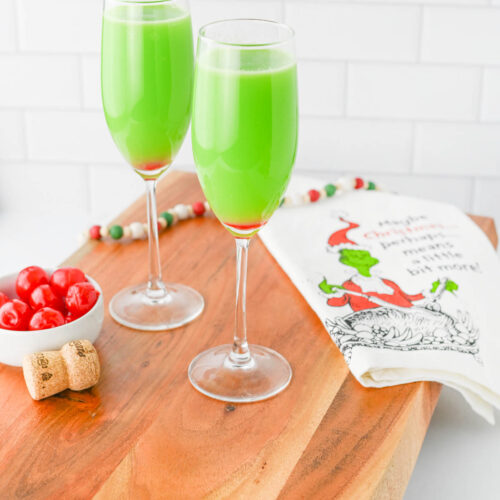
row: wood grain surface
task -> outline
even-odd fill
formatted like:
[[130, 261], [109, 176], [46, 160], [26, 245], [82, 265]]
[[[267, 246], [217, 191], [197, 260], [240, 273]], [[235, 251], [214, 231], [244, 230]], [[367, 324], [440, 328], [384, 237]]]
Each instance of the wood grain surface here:
[[[232, 341], [235, 260], [233, 239], [212, 216], [183, 222], [159, 238], [165, 279], [191, 285], [205, 295], [206, 309], [194, 323], [170, 332], [142, 333], [119, 326], [106, 314], [102, 333], [96, 343], [103, 370], [98, 386], [82, 392], [67, 391], [42, 401], [32, 401], [25, 387], [21, 369], [0, 365], [0, 499], [55, 499], [242, 498], [261, 499], [284, 498], [400, 499], [403, 495], [440, 392], [438, 383], [416, 383], [381, 389], [364, 389], [352, 378], [341, 355], [310, 308], [258, 239], [251, 243], [248, 291], [249, 341], [278, 349], [291, 363], [294, 373], [290, 387], [277, 397], [261, 403], [232, 405], [205, 398], [190, 386], [186, 370], [193, 357], [205, 348]], [[144, 281], [147, 270], [146, 241], [121, 244], [88, 242], [65, 263], [79, 266], [101, 284], [107, 305], [113, 294], [128, 285]], [[159, 192], [159, 209], [203, 198], [195, 176], [173, 172], [162, 181]], [[145, 203], [139, 199], [118, 220], [123, 223], [145, 219]], [[496, 234], [491, 219], [473, 218], [496, 243]]]

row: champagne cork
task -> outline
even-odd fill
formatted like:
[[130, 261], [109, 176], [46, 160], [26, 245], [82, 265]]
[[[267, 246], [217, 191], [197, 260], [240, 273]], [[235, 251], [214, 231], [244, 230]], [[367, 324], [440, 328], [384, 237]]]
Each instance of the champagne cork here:
[[97, 353], [93, 345], [87, 340], [76, 340], [66, 344], [58, 351], [50, 351], [40, 352], [25, 356], [23, 362], [23, 373], [29, 393], [34, 400], [39, 400], [60, 392], [68, 388], [77, 391], [91, 387], [98, 382], [100, 374], [100, 366]]

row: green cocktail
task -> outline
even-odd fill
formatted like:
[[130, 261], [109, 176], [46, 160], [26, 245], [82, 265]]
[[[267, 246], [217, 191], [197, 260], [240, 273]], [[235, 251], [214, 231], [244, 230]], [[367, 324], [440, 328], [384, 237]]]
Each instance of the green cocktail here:
[[296, 66], [293, 57], [277, 48], [248, 48], [234, 56], [227, 48], [209, 50], [200, 54], [197, 62], [192, 131], [193, 151], [199, 177], [205, 194], [215, 214], [235, 234], [251, 234], [266, 223], [277, 207], [289, 180], [295, 157], [297, 142], [297, 91]]
[[104, 0], [102, 47], [102, 96], [106, 121], [115, 143], [123, 155], [145, 182], [147, 197], [147, 233], [149, 241], [149, 270], [147, 282], [122, 290], [111, 299], [109, 306], [111, 316], [122, 325], [142, 331], [166, 330], [179, 327], [195, 319], [203, 311], [204, 299], [198, 292], [182, 284], [167, 283], [163, 281], [159, 250], [156, 187], [157, 180], [171, 164], [179, 150], [189, 125], [191, 108], [194, 67], [192, 31], [187, 0]]
[[223, 401], [240, 403], [260, 401], [276, 395], [288, 386], [292, 373], [290, 365], [279, 353], [265, 346], [248, 344], [246, 326], [246, 281], [248, 250], [251, 239], [268, 220], [278, 206], [289, 181], [296, 154], [298, 112], [296, 63], [293, 31], [286, 25], [270, 21], [250, 19], [235, 19], [215, 22], [204, 26], [199, 32], [195, 79], [192, 132], [193, 151], [199, 178], [204, 192], [216, 216], [235, 238], [236, 248], [236, 293], [234, 334], [232, 343], [211, 348], [201, 353], [192, 360], [188, 370], [189, 379], [195, 388], [206, 395]]
[[170, 164], [180, 148], [189, 125], [192, 93], [193, 71], [193, 51], [191, 21], [188, 12], [173, 4], [122, 3], [106, 10], [103, 20], [102, 58], [102, 93], [106, 120], [114, 141], [129, 163], [138, 170], [153, 171]]

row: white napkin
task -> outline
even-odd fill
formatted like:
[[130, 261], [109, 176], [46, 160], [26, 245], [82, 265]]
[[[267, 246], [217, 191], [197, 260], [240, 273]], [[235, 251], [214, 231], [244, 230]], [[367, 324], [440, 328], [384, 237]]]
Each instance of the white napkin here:
[[[260, 234], [261, 239], [322, 321], [331, 337], [343, 354], [353, 375], [365, 387], [380, 387], [425, 380], [441, 382], [460, 391], [472, 408], [489, 422], [494, 423], [493, 406], [500, 408], [500, 265], [498, 257], [484, 233], [464, 214], [452, 205], [383, 192], [359, 190], [344, 193], [338, 192], [334, 197], [297, 207], [280, 208]], [[295, 177], [288, 192], [303, 193], [323, 185], [318, 179]]]

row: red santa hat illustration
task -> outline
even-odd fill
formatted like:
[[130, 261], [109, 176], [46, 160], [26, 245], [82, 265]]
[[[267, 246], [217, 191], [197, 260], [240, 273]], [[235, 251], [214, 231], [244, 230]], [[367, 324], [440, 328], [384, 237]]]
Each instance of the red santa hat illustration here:
[[349, 221], [339, 216], [339, 220], [349, 225], [342, 229], [338, 230], [331, 234], [328, 240], [328, 249], [334, 251], [339, 251], [347, 248], [354, 249], [359, 248], [359, 245], [348, 237], [347, 233], [351, 230], [359, 227], [359, 224]]

